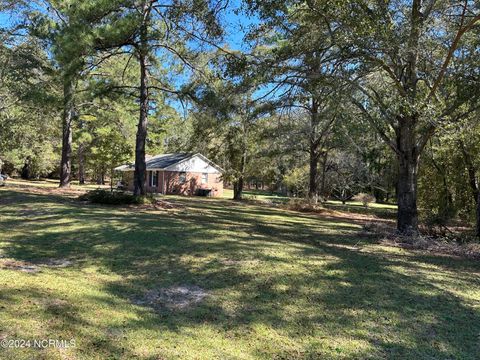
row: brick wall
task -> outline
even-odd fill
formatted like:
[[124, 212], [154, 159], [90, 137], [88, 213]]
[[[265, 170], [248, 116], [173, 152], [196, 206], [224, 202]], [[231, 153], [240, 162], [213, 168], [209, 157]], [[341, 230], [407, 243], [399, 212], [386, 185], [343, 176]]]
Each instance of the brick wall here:
[[[167, 194], [190, 195], [196, 195], [198, 189], [212, 189], [211, 196], [220, 197], [223, 195], [223, 182], [220, 178], [222, 174], [207, 174], [207, 182], [202, 184], [202, 173], [194, 172], [186, 172], [185, 182], [180, 181], [180, 172], [164, 171], [166, 172], [158, 171], [158, 184], [155, 188], [150, 186], [150, 173], [148, 170], [147, 172], [146, 186], [147, 192], [162, 193], [164, 188]], [[127, 185], [128, 190], [133, 191], [133, 172], [125, 172], [123, 178], [124, 181]]]

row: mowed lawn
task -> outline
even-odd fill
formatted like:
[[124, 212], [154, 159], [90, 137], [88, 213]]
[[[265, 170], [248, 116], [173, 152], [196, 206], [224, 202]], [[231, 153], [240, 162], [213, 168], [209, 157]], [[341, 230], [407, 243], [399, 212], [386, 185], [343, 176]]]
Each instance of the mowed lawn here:
[[[301, 213], [219, 199], [168, 197], [175, 209], [155, 210], [87, 205], [63, 194], [34, 193], [11, 185], [0, 190], [0, 339], [75, 339], [75, 347], [35, 349], [0, 349], [1, 359], [478, 359], [480, 355], [480, 266], [478, 262], [405, 250], [381, 245], [361, 234], [361, 221], [351, 217], [335, 217]], [[198, 290], [206, 296], [195, 302], [173, 307], [148, 295], [176, 287]]]

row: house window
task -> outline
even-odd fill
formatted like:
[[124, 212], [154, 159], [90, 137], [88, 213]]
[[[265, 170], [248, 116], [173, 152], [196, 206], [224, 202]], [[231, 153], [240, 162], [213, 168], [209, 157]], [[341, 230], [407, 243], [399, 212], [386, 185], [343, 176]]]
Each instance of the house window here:
[[184, 184], [186, 181], [186, 172], [180, 172], [179, 175], [179, 182], [180, 184]]
[[207, 184], [208, 182], [208, 173], [202, 173], [201, 183], [203, 184]]
[[151, 171], [150, 174], [150, 187], [157, 187], [158, 185], [158, 172], [156, 171]]

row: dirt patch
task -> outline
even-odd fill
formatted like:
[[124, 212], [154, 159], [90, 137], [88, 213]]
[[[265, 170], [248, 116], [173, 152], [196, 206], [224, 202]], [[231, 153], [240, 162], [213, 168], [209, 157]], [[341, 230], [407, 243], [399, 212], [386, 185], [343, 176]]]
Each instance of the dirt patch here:
[[158, 309], [183, 310], [190, 308], [202, 302], [209, 295], [207, 291], [195, 285], [177, 285], [170, 287], [150, 290], [145, 293], [144, 297], [135, 301], [136, 304], [141, 305], [147, 305]]
[[30, 273], [37, 273], [41, 271], [40, 267], [34, 264], [28, 262], [12, 260], [3, 260], [1, 261], [0, 262], [0, 268], [9, 270], [13, 270], [25, 272]]
[[60, 259], [48, 258], [37, 260], [31, 262], [25, 261], [20, 261], [12, 259], [2, 259], [0, 256], [0, 268], [25, 272], [30, 273], [37, 273], [41, 271], [42, 267], [59, 268], [63, 268], [71, 266], [74, 262], [68, 259]]
[[147, 210], [183, 210], [187, 208], [183, 205], [177, 204], [173, 202], [168, 201], [161, 199], [154, 199], [151, 204], [134, 205], [130, 205], [130, 208], [134, 208], [138, 209], [139, 208]]
[[160, 209], [184, 209], [185, 207], [185, 206], [177, 204], [163, 200], [156, 200], [153, 205], [154, 205], [155, 208]]
[[48, 298], [49, 299], [46, 298], [42, 300], [42, 302], [45, 308], [52, 310], [59, 310], [64, 309], [69, 307], [71, 305], [65, 300], [56, 298], [52, 299]]
[[16, 189], [20, 189], [26, 193], [42, 195], [61, 195], [69, 197], [76, 197], [85, 192], [85, 189], [72, 189], [74, 188], [65, 189], [54, 187], [45, 187], [35, 186], [35, 184], [8, 184], [8, 188]]
[[254, 266], [259, 264], [261, 262], [260, 261], [255, 259], [253, 260], [241, 260], [227, 259], [223, 259], [219, 261], [222, 263], [220, 264], [227, 266], [232, 266], [236, 267], [245, 266]]
[[36, 264], [47, 267], [55, 267], [62, 268], [71, 266], [74, 262], [71, 260], [63, 258], [58, 259], [54, 258], [45, 258], [47, 259], [42, 259], [34, 262]]

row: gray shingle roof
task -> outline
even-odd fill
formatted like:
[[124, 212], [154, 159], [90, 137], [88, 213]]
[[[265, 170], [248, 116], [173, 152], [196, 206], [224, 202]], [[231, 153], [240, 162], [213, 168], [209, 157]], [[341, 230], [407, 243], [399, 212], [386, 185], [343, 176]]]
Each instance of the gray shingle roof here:
[[[147, 169], [164, 169], [172, 165], [182, 161], [191, 157], [195, 154], [192, 153], [173, 153], [167, 154], [158, 155], [146, 160], [146, 165]], [[126, 165], [122, 165], [114, 169], [117, 170], [126, 171], [134, 169], [134, 164], [130, 164]]]
[[170, 154], [164, 154], [155, 156], [146, 161], [147, 169], [164, 169], [172, 165], [182, 161], [191, 157], [195, 154], [191, 153], [172, 153]]

